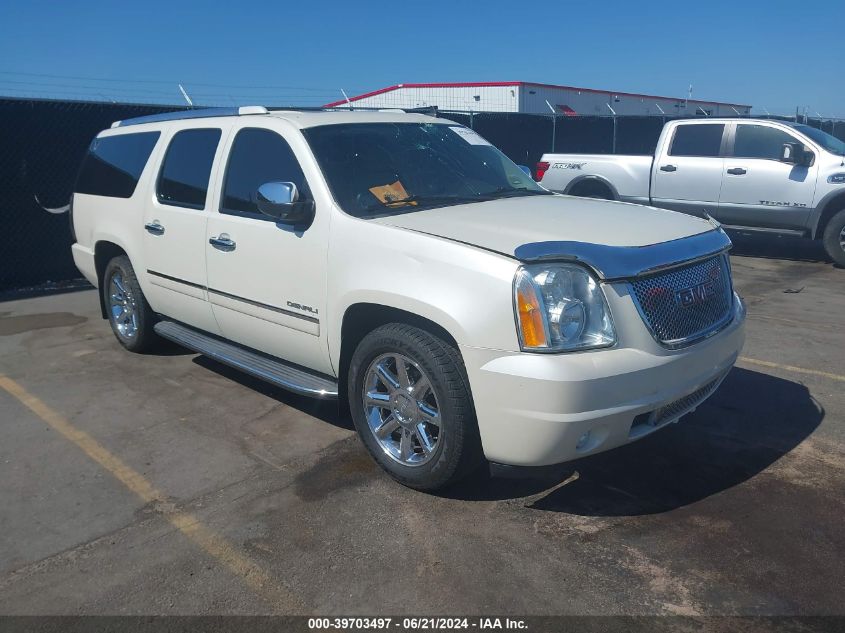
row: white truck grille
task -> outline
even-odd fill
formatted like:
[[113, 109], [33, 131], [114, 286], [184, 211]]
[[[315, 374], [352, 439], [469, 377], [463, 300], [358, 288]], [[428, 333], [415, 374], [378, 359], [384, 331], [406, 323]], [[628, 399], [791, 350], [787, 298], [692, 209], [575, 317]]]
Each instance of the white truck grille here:
[[653, 335], [660, 343], [675, 348], [691, 344], [721, 329], [731, 319], [733, 294], [729, 264], [725, 253], [711, 258], [655, 275], [635, 280], [630, 284], [636, 302], [643, 318]]

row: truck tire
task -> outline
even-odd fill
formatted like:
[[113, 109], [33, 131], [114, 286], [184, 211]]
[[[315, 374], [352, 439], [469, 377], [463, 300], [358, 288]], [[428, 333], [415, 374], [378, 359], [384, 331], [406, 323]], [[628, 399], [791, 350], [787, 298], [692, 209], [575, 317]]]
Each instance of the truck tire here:
[[364, 337], [353, 354], [348, 373], [348, 398], [355, 426], [365, 446], [377, 463], [399, 483], [418, 490], [433, 490], [453, 484], [473, 471], [484, 462], [475, 414], [463, 361], [453, 345], [421, 329], [405, 324], [394, 323], [379, 327]]
[[155, 316], [144, 296], [128, 257], [123, 255], [112, 258], [106, 266], [101, 285], [101, 289], [108, 319], [113, 332], [119, 343], [129, 351], [137, 353], [149, 352], [160, 340], [154, 332]]
[[827, 254], [832, 258], [837, 265], [845, 267], [845, 208], [834, 215], [827, 224], [824, 231], [822, 241]]

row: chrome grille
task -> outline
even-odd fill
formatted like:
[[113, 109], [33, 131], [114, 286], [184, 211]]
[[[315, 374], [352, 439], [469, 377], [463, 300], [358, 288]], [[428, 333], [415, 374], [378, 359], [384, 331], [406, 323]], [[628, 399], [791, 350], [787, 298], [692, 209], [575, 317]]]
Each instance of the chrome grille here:
[[725, 253], [705, 260], [671, 270], [667, 272], [635, 280], [631, 284], [632, 291], [644, 320], [655, 338], [663, 344], [672, 347], [682, 347], [719, 330], [730, 319], [732, 304], [732, 288], [729, 264]]

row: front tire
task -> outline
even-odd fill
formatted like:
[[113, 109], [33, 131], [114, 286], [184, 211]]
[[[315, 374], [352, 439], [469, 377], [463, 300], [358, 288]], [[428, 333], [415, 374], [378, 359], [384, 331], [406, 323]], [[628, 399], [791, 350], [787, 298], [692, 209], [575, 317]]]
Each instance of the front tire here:
[[433, 490], [453, 484], [476, 469], [483, 461], [477, 424], [465, 370], [458, 350], [451, 344], [419, 328], [395, 323], [377, 328], [360, 342], [351, 360], [348, 377], [348, 398], [355, 426], [365, 446], [377, 463], [395, 479], [404, 485], [420, 490]]
[[154, 332], [155, 315], [147, 302], [138, 282], [129, 258], [125, 256], [118, 256], [109, 261], [104, 272], [101, 289], [108, 319], [114, 334], [120, 344], [130, 352], [143, 353], [152, 350], [160, 340]]
[[845, 267], [845, 209], [841, 210], [832, 217], [825, 228], [822, 239], [825, 250], [838, 266]]

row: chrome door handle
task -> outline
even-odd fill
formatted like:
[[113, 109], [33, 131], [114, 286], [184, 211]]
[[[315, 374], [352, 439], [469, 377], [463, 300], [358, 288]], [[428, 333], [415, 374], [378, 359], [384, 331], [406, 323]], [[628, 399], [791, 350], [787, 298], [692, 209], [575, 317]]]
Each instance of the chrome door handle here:
[[236, 244], [227, 234], [221, 233], [220, 235], [209, 239], [209, 244], [210, 244], [217, 249], [226, 252], [230, 252], [235, 250]]
[[673, 172], [677, 171], [677, 167], [674, 165], [668, 164], [670, 165], [664, 165], [659, 168], [661, 171], [668, 172]]
[[144, 227], [148, 232], [154, 235], [163, 235], [165, 232], [165, 228], [157, 221], [159, 220], [154, 220], [153, 222], [145, 224]]
[[731, 175], [744, 175], [748, 172], [745, 168], [737, 167], [735, 168], [731, 168], [727, 170], [727, 173]]

